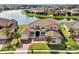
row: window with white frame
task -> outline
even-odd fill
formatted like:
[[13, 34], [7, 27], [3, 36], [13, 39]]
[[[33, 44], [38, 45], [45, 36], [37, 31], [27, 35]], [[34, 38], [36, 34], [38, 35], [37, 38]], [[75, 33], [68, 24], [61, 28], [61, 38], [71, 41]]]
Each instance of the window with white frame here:
[[45, 36], [45, 32], [41, 32], [41, 35], [44, 36]]
[[33, 36], [34, 34], [34, 32], [30, 32], [30, 36]]
[[53, 40], [52, 43], [55, 43], [57, 41]]

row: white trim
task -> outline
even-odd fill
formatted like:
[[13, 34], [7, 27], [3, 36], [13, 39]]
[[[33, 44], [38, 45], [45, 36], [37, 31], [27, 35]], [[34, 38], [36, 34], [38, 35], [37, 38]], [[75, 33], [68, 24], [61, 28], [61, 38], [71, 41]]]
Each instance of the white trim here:
[[34, 33], [34, 39], [36, 37], [36, 33], [35, 35], [36, 31], [39, 31], [40, 32], [40, 36], [38, 37], [41, 37], [41, 31], [39, 30], [35, 30]]

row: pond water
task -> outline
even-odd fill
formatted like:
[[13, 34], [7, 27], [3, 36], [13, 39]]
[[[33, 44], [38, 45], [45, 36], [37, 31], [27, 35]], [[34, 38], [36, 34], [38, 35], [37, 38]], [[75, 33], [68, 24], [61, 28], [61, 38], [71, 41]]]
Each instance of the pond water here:
[[36, 17], [32, 17], [24, 15], [20, 12], [23, 10], [11, 10], [9, 11], [4, 11], [1, 13], [0, 14], [0, 18], [15, 19], [18, 23], [19, 25], [26, 24], [28, 24], [38, 19]]
[[58, 24], [59, 23], [70, 22], [75, 21], [71, 19], [70, 20], [64, 19], [60, 19], [62, 20], [56, 20]]

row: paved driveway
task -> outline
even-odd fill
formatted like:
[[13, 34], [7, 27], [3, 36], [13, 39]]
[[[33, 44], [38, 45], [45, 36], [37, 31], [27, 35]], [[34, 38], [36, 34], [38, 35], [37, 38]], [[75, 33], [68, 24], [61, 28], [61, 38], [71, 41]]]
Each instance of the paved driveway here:
[[[31, 42], [32, 43], [23, 42], [21, 47], [16, 49], [16, 51], [24, 50], [28, 50], [29, 46], [33, 43]], [[24, 54], [25, 53], [26, 55], [26, 52], [19, 52], [21, 53], [17, 52], [14, 54]]]

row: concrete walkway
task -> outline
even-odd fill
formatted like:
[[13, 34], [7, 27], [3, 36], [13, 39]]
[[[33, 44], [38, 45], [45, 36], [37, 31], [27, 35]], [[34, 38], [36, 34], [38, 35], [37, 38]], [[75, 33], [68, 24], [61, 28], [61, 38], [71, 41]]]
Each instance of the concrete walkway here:
[[[29, 46], [31, 45], [33, 41], [31, 43], [27, 44], [22, 44], [22, 47], [16, 49], [16, 51], [24, 50], [28, 50]], [[20, 53], [21, 52], [16, 53], [15, 51], [15, 54], [26, 54], [28, 52], [22, 52]]]
[[[33, 50], [33, 52], [72, 52], [70, 53], [75, 52], [79, 52], [79, 50]], [[25, 53], [26, 55], [27, 52], [31, 52], [31, 50], [17, 50], [15, 51], [1, 51], [0, 54], [3, 53], [17, 53], [24, 54]]]
[[48, 43], [45, 41], [33, 41], [33, 43]]

